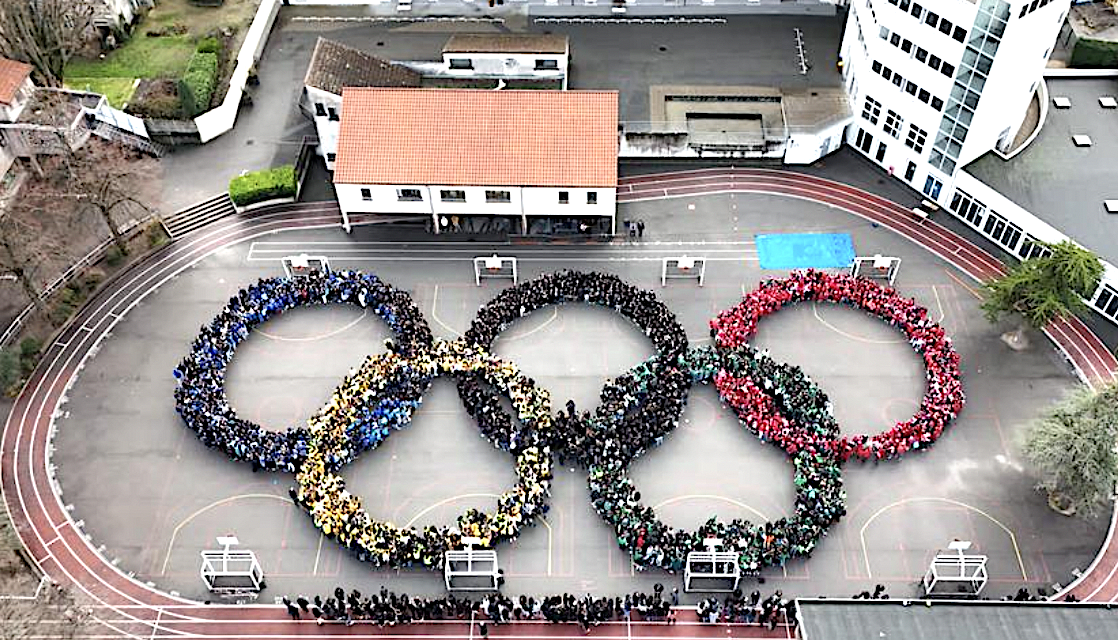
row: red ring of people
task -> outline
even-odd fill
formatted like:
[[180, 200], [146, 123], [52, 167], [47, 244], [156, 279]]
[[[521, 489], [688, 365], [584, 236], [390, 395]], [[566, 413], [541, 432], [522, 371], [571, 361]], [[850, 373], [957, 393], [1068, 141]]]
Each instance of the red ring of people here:
[[932, 444], [963, 408], [965, 399], [959, 367], [959, 358], [943, 328], [929, 317], [928, 311], [909, 298], [902, 297], [892, 287], [882, 287], [869, 280], [811, 270], [793, 272], [786, 278], [768, 280], [745, 296], [740, 304], [719, 314], [710, 323], [712, 336], [720, 347], [734, 347], [747, 343], [754, 335], [761, 319], [778, 311], [788, 304], [804, 301], [842, 303], [861, 309], [890, 323], [903, 333], [924, 362], [927, 386], [919, 407], [913, 417], [875, 435], [841, 436], [832, 445], [841, 459], [880, 460], [896, 458], [913, 449], [923, 449]]

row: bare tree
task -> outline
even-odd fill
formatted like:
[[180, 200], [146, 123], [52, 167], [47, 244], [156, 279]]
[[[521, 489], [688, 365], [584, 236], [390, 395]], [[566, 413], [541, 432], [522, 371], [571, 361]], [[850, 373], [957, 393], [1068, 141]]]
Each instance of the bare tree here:
[[52, 158], [53, 169], [44, 177], [54, 190], [50, 196], [71, 199], [79, 203], [79, 214], [91, 213], [99, 217], [109, 230], [115, 245], [122, 255], [128, 253], [127, 242], [121, 231], [123, 214], [130, 213], [141, 215], [151, 211], [141, 194], [145, 185], [155, 180], [155, 161], [145, 158], [137, 152], [121, 145], [91, 138], [80, 149]]
[[27, 575], [11, 570], [0, 577], [0, 638], [15, 640], [47, 637], [66, 640], [88, 636], [98, 631], [98, 625], [92, 613], [92, 609], [68, 591], [48, 581], [37, 581]]
[[37, 80], [45, 86], [61, 86], [66, 63], [86, 46], [99, 3], [95, 0], [0, 0], [0, 54], [12, 59], [28, 62], [34, 67]]
[[38, 213], [25, 202], [20, 200], [10, 202], [7, 210], [0, 218], [0, 274], [12, 276], [20, 286], [26, 296], [40, 312], [46, 310], [40, 296], [39, 271], [41, 256], [35, 244], [30, 241], [36, 234], [36, 228], [27, 222]]

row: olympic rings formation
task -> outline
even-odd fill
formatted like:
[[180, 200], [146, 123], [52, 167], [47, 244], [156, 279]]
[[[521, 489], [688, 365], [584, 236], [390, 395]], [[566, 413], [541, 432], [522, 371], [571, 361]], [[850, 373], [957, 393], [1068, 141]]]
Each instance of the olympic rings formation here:
[[[869, 281], [808, 271], [768, 281], [710, 322], [714, 347], [687, 350], [686, 333], [657, 296], [604, 273], [553, 273], [505, 290], [482, 308], [462, 340], [437, 342], [409, 297], [372, 276], [345, 270], [297, 280], [269, 279], [241, 291], [195, 341], [191, 353], [174, 372], [180, 382], [175, 394], [179, 414], [205, 443], [262, 469], [295, 471], [298, 484], [292, 498], [309, 510], [317, 527], [375, 565], [439, 567], [444, 551], [460, 547], [464, 536], [479, 537], [487, 547], [516, 537], [524, 526], [547, 511], [553, 453], [587, 467], [592, 502], [597, 512], [616, 529], [619, 545], [628, 550], [637, 566], [681, 570], [686, 554], [713, 536], [740, 552], [742, 569], [751, 573], [810, 553], [829, 526], [846, 514], [840, 467], [846, 459], [886, 459], [929, 446], [963, 407], [957, 355], [941, 328], [915, 303]], [[463, 402], [491, 444], [516, 456], [517, 484], [501, 496], [492, 515], [471, 510], [458, 517], [457, 527], [402, 528], [372, 519], [336, 471], [408, 423], [433, 378], [454, 375]], [[659, 444], [676, 427], [693, 383], [712, 383], [748, 431], [784, 450], [792, 459], [796, 497], [794, 515], [758, 525], [740, 520], [722, 523], [713, 518], [693, 532], [670, 528], [645, 506], [626, 471], [633, 459]], [[801, 300], [847, 303], [884, 318], [902, 331], [925, 361], [928, 388], [916, 416], [878, 435], [841, 437], [827, 397], [798, 367], [777, 362], [746, 344], [761, 317]], [[275, 434], [235, 416], [223, 390], [225, 368], [251, 328], [294, 306], [340, 302], [371, 306], [397, 334], [387, 353], [371, 356], [337, 388], [330, 401], [303, 426]], [[553, 417], [549, 394], [512, 365], [486, 351], [505, 326], [538, 308], [568, 302], [586, 302], [611, 308], [641, 327], [659, 353], [604, 386], [595, 412], [579, 414], [571, 401]], [[497, 394], [508, 396], [516, 416], [504, 411]]]

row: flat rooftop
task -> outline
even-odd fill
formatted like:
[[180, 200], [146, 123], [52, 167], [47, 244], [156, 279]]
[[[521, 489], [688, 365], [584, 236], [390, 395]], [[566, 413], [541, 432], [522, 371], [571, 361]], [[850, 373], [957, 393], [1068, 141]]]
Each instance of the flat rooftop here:
[[936, 602], [892, 600], [846, 601], [800, 600], [798, 604], [801, 622], [800, 637], [804, 640], [858, 640], [881, 639], [928, 640], [1111, 640], [1118, 637], [1118, 609], [1112, 610], [1110, 605], [1071, 604], [1067, 603], [985, 601], [967, 602]]
[[[1010, 199], [1112, 263], [1118, 263], [1118, 215], [1107, 213], [1103, 202], [1118, 199], [1118, 109], [1104, 109], [1099, 102], [1101, 96], [1118, 97], [1118, 78], [1063, 78], [1048, 80], [1049, 96], [1048, 115], [1037, 138], [1021, 153], [1008, 162], [990, 152], [969, 165], [966, 170]], [[1078, 147], [1072, 142], [1075, 135], [1087, 135], [1091, 140], [1091, 147]], [[1056, 108], [1051, 101], [1058, 97], [1069, 97], [1072, 107], [1065, 109]]]

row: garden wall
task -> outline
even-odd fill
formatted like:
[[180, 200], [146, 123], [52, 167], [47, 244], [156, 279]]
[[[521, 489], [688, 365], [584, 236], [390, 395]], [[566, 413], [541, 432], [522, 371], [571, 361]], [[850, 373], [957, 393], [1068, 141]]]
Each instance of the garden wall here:
[[194, 121], [198, 129], [201, 142], [205, 143], [227, 132], [233, 128], [250, 71], [260, 57], [281, 5], [281, 0], [262, 0], [247, 33], [237, 57], [235, 67], [229, 82], [229, 88], [221, 105], [196, 117]]

